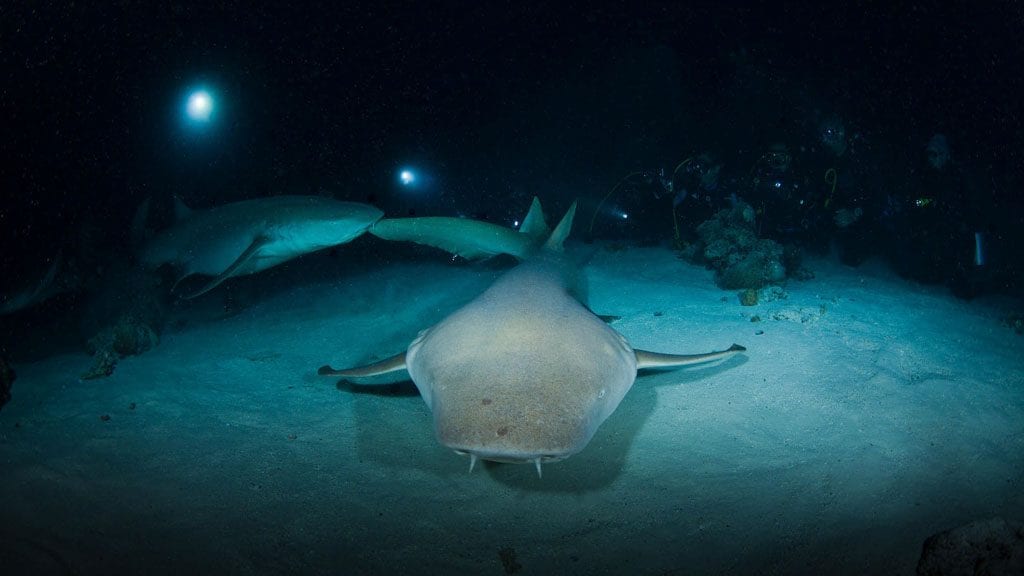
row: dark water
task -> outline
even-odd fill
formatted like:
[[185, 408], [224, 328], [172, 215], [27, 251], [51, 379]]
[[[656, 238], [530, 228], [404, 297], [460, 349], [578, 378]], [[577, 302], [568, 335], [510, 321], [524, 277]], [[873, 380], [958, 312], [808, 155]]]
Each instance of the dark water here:
[[[19, 375], [10, 388], [14, 402], [32, 385], [23, 366], [65, 354], [94, 354], [95, 364], [73, 367], [71, 381], [88, 371], [116, 370], [124, 358], [143, 357], [168, 336], [231, 319], [293, 288], [445, 257], [431, 248], [387, 243], [370, 236], [227, 282], [202, 300], [184, 301], [170, 289], [181, 275], [170, 267], [144, 271], [137, 257], [153, 236], [175, 223], [174, 197], [196, 210], [276, 195], [314, 195], [375, 205], [388, 217], [459, 216], [516, 228], [536, 195], [544, 202], [551, 224], [576, 200], [579, 206], [572, 237], [592, 253], [654, 246], [717, 271], [713, 279], [731, 303], [743, 289], [815, 281], [804, 263], [823, 257], [869, 277], [881, 269], [961, 301], [981, 318], [995, 314], [1006, 339], [1020, 338], [1024, 228], [1021, 43], [1024, 8], [1010, 1], [968, 6], [902, 3], [872, 7], [688, 4], [573, 6], [545, 3], [394, 7], [371, 3], [296, 6], [187, 3], [153, 9], [122, 4], [30, 5], [0, 8], [0, 107], [4, 115], [0, 175], [0, 355]], [[68, 548], [10, 526], [2, 533], [28, 564], [75, 574], [53, 550]], [[474, 266], [494, 276], [514, 262], [506, 256]], [[516, 564], [506, 553], [493, 568], [512, 570]], [[210, 513], [215, 524], [229, 527], [234, 519]], [[130, 556], [144, 566], [147, 551], [134, 549]], [[191, 277], [183, 288], [198, 289], [206, 281]]]

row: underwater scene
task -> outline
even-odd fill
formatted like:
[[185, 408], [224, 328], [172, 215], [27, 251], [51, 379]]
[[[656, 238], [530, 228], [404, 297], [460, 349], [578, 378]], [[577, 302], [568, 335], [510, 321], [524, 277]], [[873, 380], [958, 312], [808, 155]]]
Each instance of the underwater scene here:
[[0, 575], [220, 574], [891, 575], [1024, 574], [1024, 48], [1024, 5], [1016, 2], [948, 3], [491, 2], [185, 3], [25, 3], [0, 6], [0, 102], [5, 126], [0, 151]]

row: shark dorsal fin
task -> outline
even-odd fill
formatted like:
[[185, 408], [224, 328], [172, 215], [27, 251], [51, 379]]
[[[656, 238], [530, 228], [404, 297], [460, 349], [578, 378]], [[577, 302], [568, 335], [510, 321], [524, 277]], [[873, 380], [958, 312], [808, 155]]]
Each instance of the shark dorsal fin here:
[[174, 204], [175, 220], [180, 221], [185, 219], [192, 215], [192, 209], [187, 206], [178, 196], [174, 196]]
[[550, 233], [550, 228], [548, 227], [544, 213], [538, 198], [534, 196], [531, 206], [520, 227], [519, 232], [535, 238], [542, 239], [546, 238]]
[[574, 201], [555, 229], [551, 234], [544, 246], [545, 250], [562, 251], [564, 242], [571, 231], [573, 220], [577, 205], [577, 202]]

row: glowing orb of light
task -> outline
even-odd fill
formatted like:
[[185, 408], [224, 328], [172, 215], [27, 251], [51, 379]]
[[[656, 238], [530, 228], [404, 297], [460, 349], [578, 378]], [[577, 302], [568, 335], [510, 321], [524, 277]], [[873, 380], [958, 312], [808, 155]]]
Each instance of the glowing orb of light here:
[[205, 123], [210, 121], [214, 107], [214, 102], [212, 96], [207, 90], [201, 89], [197, 89], [189, 94], [187, 99], [185, 108], [187, 116], [192, 120], [199, 123]]
[[399, 173], [399, 182], [404, 186], [410, 186], [415, 183], [416, 179], [416, 175], [412, 170], [408, 169], [402, 169]]

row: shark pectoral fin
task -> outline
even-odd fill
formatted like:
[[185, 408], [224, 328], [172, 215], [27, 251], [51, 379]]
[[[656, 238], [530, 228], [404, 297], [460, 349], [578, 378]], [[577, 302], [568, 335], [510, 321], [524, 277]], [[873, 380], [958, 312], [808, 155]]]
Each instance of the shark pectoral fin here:
[[337, 376], [344, 378], [359, 378], [375, 376], [406, 369], [406, 352], [402, 352], [384, 360], [371, 364], [354, 368], [338, 370], [327, 365], [323, 366], [318, 369], [318, 375]]
[[[193, 299], [210, 291], [229, 278], [235, 275], [238, 270], [250, 260], [258, 251], [262, 247], [270, 240], [263, 236], [258, 236], [252, 242], [239, 256], [236, 260], [223, 271], [215, 277], [201, 289], [183, 297], [186, 299]], [[184, 275], [179, 281], [185, 277]]]
[[178, 285], [187, 278], [195, 274], [192, 272], [185, 271], [174, 281], [170, 289], [170, 292], [173, 293], [177, 290]]
[[746, 350], [743, 346], [734, 343], [729, 349], [702, 354], [686, 355], [677, 355], [652, 352], [641, 350], [634, 350], [637, 361], [637, 369], [662, 369], [673, 368], [721, 360]]

